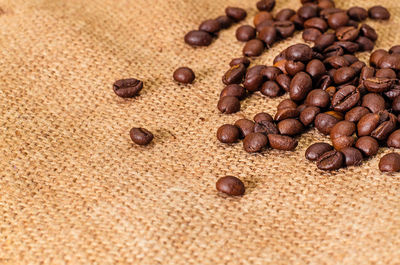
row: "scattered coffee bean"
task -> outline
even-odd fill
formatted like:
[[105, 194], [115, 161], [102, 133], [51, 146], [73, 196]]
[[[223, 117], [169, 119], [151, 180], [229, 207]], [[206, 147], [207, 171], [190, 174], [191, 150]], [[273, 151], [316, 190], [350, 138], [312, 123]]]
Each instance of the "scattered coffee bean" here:
[[245, 187], [242, 181], [239, 179], [233, 176], [227, 176], [220, 178], [216, 183], [216, 189], [220, 192], [233, 196], [240, 196], [244, 194], [245, 192]]
[[259, 33], [258, 38], [264, 42], [267, 46], [267, 47], [271, 47], [277, 40], [277, 31], [275, 27], [273, 26], [265, 26], [267, 27], [263, 27], [261, 31]]
[[293, 22], [289, 21], [275, 21], [273, 25], [276, 29], [279, 36], [284, 39], [290, 37], [294, 34], [295, 30], [295, 27]]
[[396, 79], [397, 75], [396, 77], [396, 72], [394, 70], [390, 69], [378, 69], [376, 72], [375, 76], [379, 78]]
[[355, 146], [357, 148], [367, 157], [373, 156], [377, 154], [379, 147], [377, 140], [369, 136], [364, 136], [362, 137], [361, 137], [356, 141]]
[[275, 20], [280, 21], [288, 21], [292, 16], [296, 14], [296, 13], [293, 9], [285, 8], [286, 9], [281, 9], [275, 16]]
[[291, 91], [290, 90], [290, 88], [291, 80], [289, 76], [285, 74], [279, 74], [276, 78], [276, 80], [275, 80], [279, 85], [282, 88], [287, 92]]
[[304, 26], [306, 29], [309, 28], [313, 28], [317, 29], [321, 32], [325, 32], [328, 28], [328, 26], [325, 20], [321, 18], [317, 17], [314, 17], [309, 19], [304, 22]]
[[[377, 49], [379, 50], [375, 50], [372, 54], [371, 52], [370, 59], [370, 65], [376, 67], [379, 63], [379, 62], [384, 56], [388, 55], [388, 52], [382, 49]], [[371, 77], [373, 76], [368, 76]]]
[[245, 88], [237, 84], [232, 84], [227, 86], [221, 91], [220, 98], [222, 98], [227, 96], [231, 96], [239, 98], [237, 99], [242, 99], [246, 96], [246, 92]]
[[237, 40], [244, 42], [246, 42], [256, 37], [256, 30], [252, 26], [246, 25], [241, 25], [236, 31], [236, 36]]
[[297, 73], [305, 70], [305, 64], [299, 61], [294, 61], [288, 60], [285, 65], [285, 69], [288, 74], [292, 76], [296, 75]]
[[273, 149], [281, 150], [290, 151], [294, 150], [297, 146], [298, 145], [298, 141], [295, 139], [288, 136], [281, 135], [277, 134], [268, 134], [268, 138], [270, 145]]
[[175, 80], [176, 81], [183, 84], [188, 84], [193, 82], [195, 78], [195, 74], [194, 74], [193, 70], [187, 67], [181, 67], [177, 69], [176, 69], [174, 73], [173, 72], [173, 77]]
[[350, 18], [357, 21], [362, 21], [366, 19], [367, 19], [368, 15], [368, 11], [361, 7], [350, 7], [352, 8], [348, 9], [347, 13]]
[[312, 42], [316, 41], [322, 34], [318, 29], [314, 28], [308, 28], [304, 30], [302, 36], [305, 41]]
[[330, 132], [330, 135], [331, 139], [340, 138], [338, 137], [345, 136], [350, 136], [354, 134], [356, 130], [356, 125], [352, 122], [348, 122], [350, 121], [342, 120], [344, 121], [340, 121], [334, 125]]
[[307, 45], [303, 44], [296, 44], [287, 48], [286, 53], [286, 55], [287, 59], [295, 61], [299, 61], [306, 62], [310, 61], [312, 59], [313, 53], [312, 49]]
[[250, 133], [244, 138], [243, 143], [244, 150], [249, 153], [252, 153], [259, 152], [264, 148], [266, 147], [268, 143], [268, 139], [267, 136], [261, 133]]
[[312, 88], [312, 80], [310, 76], [306, 73], [304, 72], [298, 72], [291, 81], [290, 86], [290, 98], [295, 101], [299, 101], [304, 99]]
[[381, 172], [399, 172], [400, 170], [400, 155], [397, 153], [391, 153], [384, 155], [381, 159], [379, 163], [379, 168]]
[[305, 153], [306, 160], [307, 159], [311, 161], [317, 161], [323, 154], [333, 150], [333, 146], [327, 143], [323, 143], [319, 142], [321, 143], [315, 143], [308, 147]]
[[400, 129], [395, 131], [388, 137], [387, 142], [387, 146], [390, 147], [396, 148], [400, 148]]
[[212, 36], [207, 32], [198, 30], [194, 30], [189, 32], [185, 35], [184, 39], [186, 43], [192, 46], [209, 46], [212, 42]]
[[373, 41], [377, 40], [378, 36], [375, 30], [370, 26], [366, 24], [362, 24], [361, 28], [360, 26], [360, 30], [362, 34], [362, 35], [368, 38]]
[[152, 133], [149, 131], [143, 128], [132, 128], [130, 131], [130, 137], [133, 142], [139, 145], [147, 145], [152, 141], [154, 137]]
[[274, 8], [275, 4], [275, 0], [261, 0], [257, 2], [256, 7], [259, 9], [257, 10], [264, 11], [268, 11], [268, 12], [272, 10]]
[[359, 51], [369, 51], [373, 50], [374, 46], [374, 42], [368, 38], [363, 36], [359, 36], [356, 40], [356, 42], [359, 46]]
[[226, 124], [224, 125], [222, 125], [217, 131], [217, 138], [220, 142], [225, 143], [233, 143], [237, 142], [240, 136], [240, 132], [238, 127], [234, 125]]
[[222, 98], [221, 98], [218, 103], [218, 108], [222, 113], [229, 114], [235, 113], [239, 111], [240, 109], [240, 102], [238, 98], [233, 96], [226, 96]]
[[324, 64], [319, 60], [317, 59], [313, 59], [308, 63], [306, 67], [306, 71], [312, 78], [316, 78], [321, 76], [326, 73], [326, 69]]
[[218, 32], [221, 28], [221, 25], [219, 21], [213, 19], [209, 19], [201, 23], [199, 27], [199, 30], [208, 32], [209, 33], [214, 33]]
[[123, 79], [116, 81], [113, 85], [113, 89], [116, 94], [120, 97], [125, 98], [131, 98], [137, 95], [142, 90], [143, 86], [143, 82], [139, 80], [134, 78], [129, 78], [131, 79]]
[[336, 84], [341, 84], [346, 83], [352, 80], [356, 75], [356, 71], [351, 67], [342, 67], [335, 72], [334, 76], [334, 80]]
[[374, 19], [383, 20], [387, 20], [390, 18], [390, 14], [388, 10], [385, 7], [381, 6], [377, 5], [379, 6], [374, 6], [369, 9], [368, 12], [370, 18]]
[[342, 167], [344, 162], [344, 157], [342, 153], [338, 151], [334, 150], [327, 152], [320, 156], [317, 163], [317, 167], [322, 170], [336, 170]]
[[335, 124], [341, 120], [337, 114], [319, 113], [315, 118], [314, 123], [315, 127], [322, 133], [328, 135]]
[[396, 53], [400, 53], [400, 45], [396, 45], [392, 47], [389, 49], [389, 54]]
[[244, 9], [235, 7], [227, 7], [225, 10], [226, 15], [232, 19], [236, 21], [240, 21], [244, 19], [247, 15], [247, 13]]
[[339, 111], [342, 112], [350, 110], [353, 107], [359, 103], [361, 96], [360, 92], [359, 91], [355, 86], [348, 85], [346, 86], [345, 86], [335, 93], [332, 99], [332, 105], [335, 111]]
[[238, 127], [240, 132], [240, 138], [244, 138], [245, 137], [249, 134], [254, 132], [255, 123], [253, 121], [246, 119], [240, 119], [236, 121], [234, 125]]
[[344, 12], [340, 12], [336, 13], [329, 15], [328, 20], [328, 24], [332, 29], [336, 29], [347, 25], [349, 21], [349, 19], [348, 15]]
[[357, 149], [352, 147], [348, 147], [340, 150], [341, 154], [342, 152], [344, 156], [345, 165], [348, 166], [360, 166], [363, 160], [363, 156], [361, 152]]
[[385, 100], [381, 95], [374, 93], [369, 93], [365, 95], [364, 95], [362, 99], [362, 106], [367, 108], [370, 112], [375, 113], [385, 110], [385, 106], [386, 104]]
[[295, 108], [281, 108], [283, 109], [279, 109], [276, 114], [274, 120], [276, 121], [280, 121], [291, 118], [297, 118], [300, 114], [299, 110], [298, 110]]
[[318, 11], [316, 6], [308, 5], [304, 5], [298, 9], [297, 13], [299, 17], [305, 20], [312, 18], [317, 16], [317, 13]]

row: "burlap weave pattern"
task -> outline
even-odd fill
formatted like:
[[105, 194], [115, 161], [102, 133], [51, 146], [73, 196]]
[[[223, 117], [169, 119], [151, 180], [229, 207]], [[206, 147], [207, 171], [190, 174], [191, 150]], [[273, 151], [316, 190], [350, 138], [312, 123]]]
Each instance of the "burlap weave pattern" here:
[[[377, 168], [379, 158], [390, 150], [382, 149], [378, 155], [360, 166], [329, 173], [319, 171], [303, 157], [305, 149], [311, 142], [329, 140], [313, 130], [302, 136], [295, 152], [268, 151], [255, 155], [245, 153], [240, 143], [230, 146], [220, 144], [214, 135], [218, 126], [264, 111], [274, 114], [276, 106], [281, 99], [269, 99], [256, 94], [244, 101], [240, 113], [222, 116], [215, 107], [222, 86], [221, 77], [232, 58], [240, 56], [243, 44], [236, 41], [234, 35], [237, 25], [223, 32], [209, 48], [192, 49], [183, 43], [184, 32], [197, 27], [202, 20], [222, 15], [227, 5], [245, 7], [250, 14], [244, 23], [252, 23], [256, 0], [199, 0], [89, 0], [0, 0], [0, 68], [0, 264], [293, 264], [400, 264], [400, 180], [395, 175], [381, 174]], [[392, 0], [338, 0], [336, 5], [345, 9], [356, 4], [365, 7], [380, 4], [388, 7], [393, 17], [390, 22], [367, 21], [379, 32], [378, 48], [387, 48], [400, 43], [400, 3]], [[227, 173], [243, 179], [247, 187], [245, 196], [238, 198], [226, 198], [216, 195], [215, 181]], [[145, 86], [140, 96], [129, 100], [118, 98], [110, 87], [117, 78], [136, 77], [144, 80]], [[128, 132], [132, 126], [144, 126], [155, 134], [154, 142], [148, 148], [132, 145]], [[193, 68], [197, 75], [195, 84], [188, 86], [177, 85], [172, 79], [173, 69], [184, 65]], [[271, 64], [273, 57], [286, 46], [301, 41], [301, 33], [275, 46], [254, 62]], [[277, 0], [277, 10], [283, 7], [299, 8], [299, 0]]]

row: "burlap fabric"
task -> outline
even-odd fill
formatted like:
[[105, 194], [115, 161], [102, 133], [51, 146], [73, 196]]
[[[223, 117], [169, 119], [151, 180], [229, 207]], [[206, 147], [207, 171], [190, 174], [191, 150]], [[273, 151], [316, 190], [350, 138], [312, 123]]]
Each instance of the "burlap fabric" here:
[[[222, 116], [215, 107], [222, 86], [221, 77], [233, 57], [240, 56], [243, 44], [236, 41], [234, 35], [237, 25], [221, 33], [219, 38], [208, 48], [193, 49], [183, 43], [184, 34], [205, 19], [222, 15], [227, 5], [242, 6], [250, 12], [246, 23], [250, 23], [255, 13], [255, 0], [244, 1], [186, 0], [89, 0], [0, 0], [0, 64], [0, 264], [299, 264], [400, 264], [400, 182], [396, 175], [381, 174], [377, 168], [379, 158], [390, 150], [382, 149], [378, 155], [360, 166], [329, 173], [319, 171], [303, 157], [306, 147], [313, 142], [329, 140], [313, 130], [302, 136], [295, 152], [268, 151], [255, 155], [245, 153], [240, 143], [229, 146], [218, 143], [215, 136], [217, 126], [264, 111], [274, 114], [276, 106], [281, 99], [269, 99], [256, 94], [244, 101], [240, 113]], [[394, 0], [354, 1], [337, 1], [337, 6], [347, 8], [355, 4], [367, 7], [380, 3], [388, 7], [393, 16], [390, 22], [367, 21], [379, 31], [378, 48], [387, 48], [400, 42], [400, 3]], [[117, 78], [136, 77], [144, 80], [145, 86], [139, 98], [126, 100], [117, 97], [110, 86]], [[227, 173], [243, 179], [247, 187], [245, 197], [229, 198], [218, 195], [215, 189], [216, 180]], [[147, 147], [139, 147], [131, 143], [128, 133], [132, 126], [143, 126], [155, 133], [154, 143]], [[198, 76], [194, 85], [178, 86], [172, 79], [173, 69], [183, 65], [192, 67]], [[286, 46], [301, 41], [301, 33], [293, 38], [276, 45], [255, 62], [271, 64], [273, 57]], [[289, 7], [298, 9], [299, 0], [278, 0], [277, 8]]]

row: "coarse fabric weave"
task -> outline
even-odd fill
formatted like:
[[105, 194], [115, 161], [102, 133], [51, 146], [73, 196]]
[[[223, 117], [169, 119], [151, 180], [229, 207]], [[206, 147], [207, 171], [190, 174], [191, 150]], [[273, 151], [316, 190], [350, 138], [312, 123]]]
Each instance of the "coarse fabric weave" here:
[[[251, 24], [256, 11], [256, 0], [84, 0], [0, 0], [0, 190], [0, 264], [172, 264], [176, 265], [263, 264], [400, 264], [400, 174], [381, 174], [378, 169], [379, 157], [393, 150], [381, 149], [379, 154], [362, 165], [330, 173], [317, 170], [315, 165], [304, 158], [305, 149], [313, 142], [330, 140], [312, 129], [300, 138], [295, 152], [268, 150], [260, 154], [247, 154], [240, 143], [227, 146], [216, 141], [216, 131], [219, 126], [264, 111], [275, 114], [276, 106], [285, 97], [270, 99], [257, 93], [243, 101], [241, 112], [231, 115], [220, 114], [216, 106], [222, 86], [221, 78], [232, 58], [240, 56], [243, 44], [235, 40], [235, 30], [241, 24]], [[223, 15], [227, 5], [243, 7], [249, 12], [245, 21], [221, 32], [218, 39], [209, 47], [194, 49], [183, 43], [186, 31], [197, 28], [201, 21]], [[336, 0], [337, 7], [385, 5], [393, 15], [389, 22], [366, 21], [377, 29], [379, 36], [376, 47], [387, 49], [400, 42], [400, 2], [392, 0]], [[122, 99], [113, 94], [112, 85], [116, 79], [134, 77], [144, 80], [144, 89], [136, 99]], [[246, 194], [238, 198], [222, 196], [216, 192], [215, 181], [223, 175], [233, 175], [242, 179], [247, 187]], [[154, 133], [155, 138], [151, 146], [143, 147], [132, 144], [128, 131], [135, 126], [145, 127]], [[289, 45], [302, 41], [300, 32], [293, 37], [274, 46], [253, 62], [271, 65], [274, 55]], [[178, 85], [172, 79], [172, 73], [178, 66], [190, 66], [198, 77], [193, 85]], [[300, 8], [300, 0], [278, 0], [274, 12], [284, 7]], [[367, 52], [359, 55], [365, 62], [369, 57]]]

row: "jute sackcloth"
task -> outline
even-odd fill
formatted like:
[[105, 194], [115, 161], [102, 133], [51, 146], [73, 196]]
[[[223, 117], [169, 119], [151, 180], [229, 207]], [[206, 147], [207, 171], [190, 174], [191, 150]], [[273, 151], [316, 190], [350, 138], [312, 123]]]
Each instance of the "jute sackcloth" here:
[[[67, 0], [0, 0], [0, 97], [0, 264], [250, 264], [400, 264], [400, 181], [397, 175], [381, 174], [378, 169], [379, 157], [392, 150], [382, 149], [377, 156], [360, 166], [329, 173], [320, 171], [304, 158], [304, 151], [312, 142], [329, 140], [314, 130], [303, 135], [295, 152], [270, 150], [254, 155], [245, 153], [241, 144], [225, 145], [218, 142], [215, 135], [219, 126], [264, 111], [274, 114], [278, 102], [289, 96], [271, 99], [256, 94], [245, 100], [239, 113], [232, 115], [221, 115], [215, 106], [222, 86], [221, 78], [232, 58], [240, 56], [243, 44], [236, 41], [234, 34], [238, 24], [221, 32], [219, 38], [208, 48], [193, 49], [182, 42], [185, 32], [197, 28], [202, 20], [223, 15], [226, 5], [245, 7], [249, 14], [244, 24], [253, 22], [256, 0], [202, 0], [198, 1], [182, 0]], [[389, 8], [393, 18], [388, 22], [367, 21], [380, 33], [377, 48], [387, 48], [400, 43], [400, 3], [394, 0], [336, 1], [338, 7], [383, 5]], [[216, 179], [227, 174], [241, 177], [247, 186], [246, 194], [238, 199], [218, 195], [215, 189]], [[112, 90], [114, 80], [136, 76], [146, 84], [138, 98], [125, 100], [117, 97]], [[145, 148], [134, 145], [129, 138], [129, 129], [135, 126], [146, 127], [156, 135], [153, 143]], [[172, 72], [179, 66], [190, 66], [198, 77], [193, 85], [178, 85], [172, 79]], [[253, 63], [270, 64], [275, 55], [287, 46], [301, 41], [301, 32], [294, 37], [275, 46]], [[285, 7], [300, 8], [299, 0], [277, 0], [275, 11]], [[368, 53], [362, 53], [361, 59], [369, 59]]]

